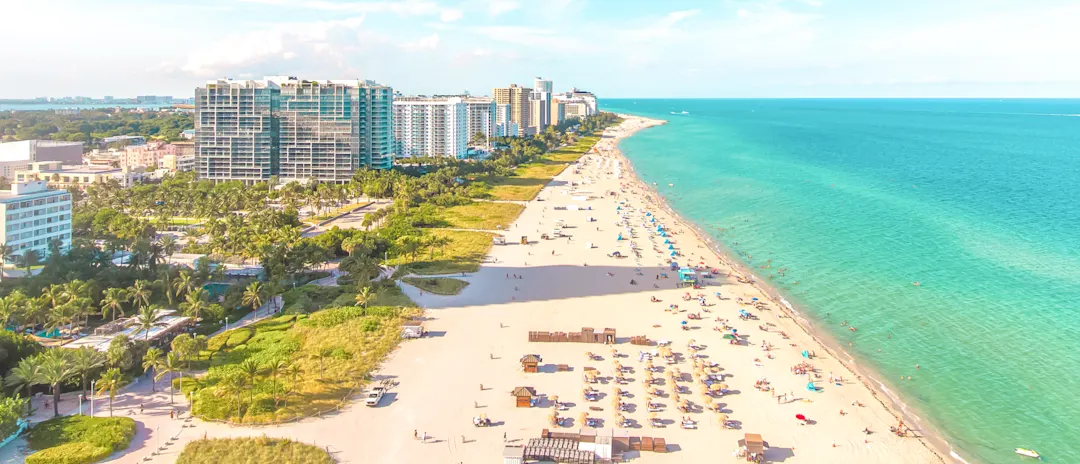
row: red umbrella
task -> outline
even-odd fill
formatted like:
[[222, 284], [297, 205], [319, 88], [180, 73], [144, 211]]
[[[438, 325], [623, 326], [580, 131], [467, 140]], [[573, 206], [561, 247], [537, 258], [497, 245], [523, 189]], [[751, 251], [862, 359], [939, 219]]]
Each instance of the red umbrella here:
[[796, 419], [801, 421], [805, 421], [807, 420], [805, 416], [802, 414], [796, 414]]

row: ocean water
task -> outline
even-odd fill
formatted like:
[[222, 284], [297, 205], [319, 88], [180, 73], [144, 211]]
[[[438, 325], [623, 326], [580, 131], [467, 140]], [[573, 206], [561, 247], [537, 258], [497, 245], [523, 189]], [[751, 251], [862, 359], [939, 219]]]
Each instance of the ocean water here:
[[[677, 212], [692, 220], [795, 305], [817, 327], [827, 332], [860, 364], [879, 374], [884, 384], [938, 429], [956, 452], [968, 462], [1010, 463], [1024, 461], [1012, 451], [1019, 446], [1039, 451], [1047, 462], [1080, 463], [1080, 242], [1080, 100], [604, 100], [601, 109], [666, 119], [668, 124], [639, 133], [620, 145], [643, 179], [653, 184]], [[857, 332], [839, 326], [846, 320]]]

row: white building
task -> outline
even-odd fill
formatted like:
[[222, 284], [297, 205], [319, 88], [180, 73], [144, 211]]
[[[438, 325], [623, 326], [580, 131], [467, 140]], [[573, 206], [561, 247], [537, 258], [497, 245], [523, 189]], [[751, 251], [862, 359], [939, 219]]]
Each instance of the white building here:
[[531, 121], [536, 133], [542, 132], [548, 126], [552, 124], [551, 119], [552, 90], [553, 86], [551, 80], [547, 80], [537, 77], [534, 81], [534, 85], [532, 93], [530, 96], [530, 110], [532, 113]]
[[400, 97], [393, 100], [393, 125], [394, 153], [397, 158], [416, 157], [457, 157], [466, 155], [470, 136], [468, 130], [468, 107], [461, 97]]
[[65, 252], [71, 245], [71, 195], [65, 190], [49, 189], [45, 181], [30, 181], [32, 182], [13, 183], [10, 190], [0, 191], [0, 213], [4, 219], [0, 233], [3, 243], [13, 248], [12, 256], [21, 256], [28, 250], [34, 250], [40, 259], [47, 257], [50, 240], [57, 239], [61, 241], [60, 249]]
[[496, 105], [493, 98], [485, 97], [469, 97], [464, 99], [467, 107], [468, 118], [467, 129], [467, 136], [471, 142], [477, 133], [482, 133], [487, 140], [496, 135], [495, 134]]
[[511, 104], [506, 104], [500, 105], [496, 104], [495, 128], [494, 132], [496, 137], [504, 137], [519, 136], [519, 128], [518, 123], [511, 121]]
[[[567, 105], [576, 105], [580, 104], [584, 114], [579, 116], [590, 116], [598, 113], [598, 108], [596, 96], [590, 92], [580, 90], [572, 87], [571, 90], [563, 93], [555, 94], [554, 98]], [[568, 107], [566, 110], [566, 118], [578, 117], [577, 110], [573, 110], [575, 116], [571, 116], [571, 111]]]

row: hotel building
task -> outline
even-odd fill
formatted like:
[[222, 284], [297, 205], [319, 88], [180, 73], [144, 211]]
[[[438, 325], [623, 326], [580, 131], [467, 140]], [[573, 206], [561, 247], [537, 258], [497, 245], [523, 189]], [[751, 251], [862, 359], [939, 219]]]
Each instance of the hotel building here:
[[0, 233], [4, 244], [12, 247], [14, 256], [22, 256], [27, 250], [34, 250], [41, 259], [47, 257], [50, 240], [60, 240], [62, 251], [66, 251], [71, 245], [71, 196], [67, 191], [49, 189], [45, 181], [32, 181], [12, 184], [10, 190], [0, 191], [0, 213], [4, 219]]
[[532, 126], [531, 122], [530, 97], [532, 93], [532, 89], [521, 87], [515, 84], [511, 84], [508, 88], [497, 88], [493, 89], [493, 97], [497, 105], [509, 105], [509, 122], [517, 124], [517, 134], [512, 135], [524, 136], [531, 134]]

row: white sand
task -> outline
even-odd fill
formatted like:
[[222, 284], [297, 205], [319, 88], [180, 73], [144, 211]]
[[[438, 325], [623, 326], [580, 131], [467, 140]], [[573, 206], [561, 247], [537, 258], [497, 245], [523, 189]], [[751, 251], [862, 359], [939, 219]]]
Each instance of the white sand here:
[[[661, 122], [629, 117], [580, 162], [580, 175], [568, 168], [532, 202], [506, 234], [509, 244], [492, 248], [491, 263], [466, 278], [472, 284], [456, 297], [426, 295], [409, 286], [407, 293], [428, 310], [430, 337], [404, 343], [381, 368], [380, 377], [393, 377], [399, 384], [378, 409], [356, 404], [334, 415], [290, 425], [264, 428], [231, 427], [209, 424], [181, 430], [178, 444], [153, 462], [169, 462], [187, 440], [204, 436], [236, 436], [263, 435], [287, 437], [328, 447], [340, 461], [383, 463], [426, 462], [500, 463], [504, 434], [515, 444], [541, 435], [551, 408], [516, 408], [509, 392], [517, 386], [532, 386], [540, 393], [576, 404], [562, 415], [573, 420], [570, 430], [581, 427], [577, 417], [591, 405], [604, 409], [589, 415], [605, 420], [604, 427], [615, 427], [611, 397], [616, 387], [633, 392], [625, 401], [637, 407], [625, 416], [638, 424], [630, 435], [666, 438], [670, 454], [643, 453], [637, 462], [659, 463], [740, 462], [731, 455], [743, 433], [760, 433], [771, 446], [765, 457], [774, 462], [943, 462], [942, 458], [921, 439], [896, 437], [888, 431], [898, 420], [845, 367], [772, 304], [765, 312], [737, 304], [736, 298], [764, 297], [754, 288], [725, 277], [700, 290], [676, 289], [677, 273], [666, 270], [665, 254], [652, 250], [663, 238], [650, 239], [640, 216], [646, 208], [677, 235], [670, 237], [684, 256], [676, 259], [718, 266], [721, 261], [683, 225], [644, 200], [645, 187], [632, 178], [614, 148], [618, 138]], [[738, 430], [722, 429], [712, 411], [679, 412], [669, 397], [658, 399], [667, 406], [658, 416], [669, 424], [664, 428], [650, 428], [645, 410], [644, 364], [638, 361], [639, 348], [624, 341], [635, 334], [668, 341], [684, 360], [673, 366], [681, 370], [692, 393], [681, 395], [700, 408], [703, 387], [689, 380], [693, 369], [686, 346], [690, 338], [708, 347], [699, 353], [719, 364], [732, 393], [716, 400], [738, 425]], [[595, 404], [582, 401], [583, 367], [592, 365], [605, 376], [612, 376], [611, 346], [574, 343], [528, 343], [527, 331], [577, 331], [584, 327], [617, 329], [622, 365], [633, 368], [630, 385], [618, 386], [611, 382], [595, 385], [605, 396]], [[630, 214], [642, 258], [611, 258], [606, 255], [615, 250], [629, 254], [629, 241], [616, 242], [619, 200], [635, 208]], [[570, 364], [572, 372], [523, 374], [518, 359], [529, 352], [542, 356], [545, 364]], [[814, 351], [820, 392], [807, 391], [808, 376], [792, 374], [789, 368], [803, 361], [801, 350]], [[714, 328], [716, 317], [726, 318], [748, 341], [742, 346], [730, 346]], [[701, 312], [704, 321], [687, 320], [693, 330], [680, 330], [680, 322], [701, 309], [697, 301], [682, 301], [680, 295], [706, 293], [710, 313]], [[771, 393], [755, 390], [754, 381], [765, 378], [779, 391], [798, 398], [780, 405]], [[564, 220], [573, 239], [540, 240], [540, 233], [550, 233], [557, 219]], [[470, 419], [483, 412], [497, 424], [492, 428], [474, 428]], [[681, 430], [677, 421], [686, 415], [699, 422], [697, 430]], [[740, 307], [758, 315], [760, 320], [742, 321], [737, 317]], [[567, 204], [589, 205], [592, 211], [554, 210]], [[414, 430], [435, 437], [426, 444], [413, 439]], [[831, 373], [845, 378], [841, 387], [827, 382]], [[590, 179], [571, 196], [569, 183]], [[814, 423], [801, 426], [793, 416], [802, 413]], [[676, 315], [663, 309], [677, 303], [685, 311]], [[120, 460], [134, 462], [145, 454], [131, 453]], [[535, 242], [525, 247], [517, 243], [522, 234]], [[604, 357], [599, 361], [586, 360], [586, 351]], [[657, 386], [669, 395], [672, 387], [665, 381]], [[766, 333], [757, 327], [768, 322], [776, 325]], [[761, 349], [762, 340], [775, 346], [769, 353]], [[602, 197], [581, 201], [571, 200], [576, 195]], [[655, 280], [659, 272], [666, 272], [670, 279]], [[603, 194], [608, 191], [620, 192], [618, 199]], [[713, 295], [718, 291], [730, 299], [720, 300]], [[663, 302], [650, 303], [651, 295]]]

